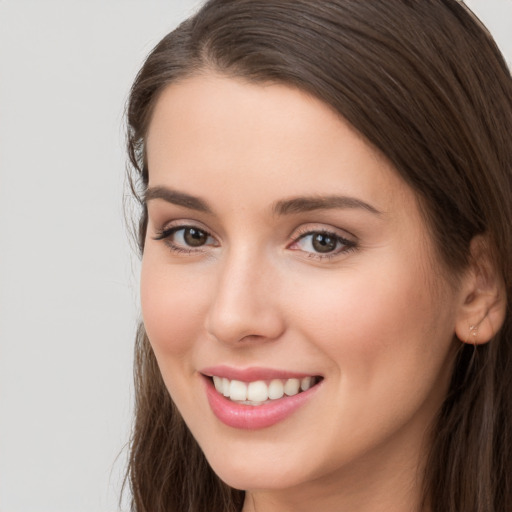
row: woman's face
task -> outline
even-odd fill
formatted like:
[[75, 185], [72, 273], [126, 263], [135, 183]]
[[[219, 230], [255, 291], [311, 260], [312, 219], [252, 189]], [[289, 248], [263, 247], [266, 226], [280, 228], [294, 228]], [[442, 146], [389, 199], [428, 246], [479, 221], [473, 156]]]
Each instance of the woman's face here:
[[445, 394], [452, 366], [454, 326], [461, 298], [444, 280], [414, 195], [388, 162], [326, 105], [300, 91], [281, 85], [257, 85], [211, 74], [193, 77], [167, 87], [157, 102], [147, 138], [149, 177], [147, 200], [149, 219], [142, 266], [141, 297], [144, 323], [167, 388], [214, 470], [229, 484], [237, 488], [275, 490], [338, 487], [342, 478], [356, 486], [369, 478], [400, 472], [414, 480], [425, 434]]

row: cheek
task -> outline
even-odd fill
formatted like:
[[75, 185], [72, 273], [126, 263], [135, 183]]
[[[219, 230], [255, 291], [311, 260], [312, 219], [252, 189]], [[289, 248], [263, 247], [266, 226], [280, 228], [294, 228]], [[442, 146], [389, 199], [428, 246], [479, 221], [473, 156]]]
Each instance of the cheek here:
[[339, 446], [339, 438], [351, 439], [351, 445], [354, 450], [391, 433], [414, 418], [419, 431], [430, 422], [445, 395], [451, 372], [449, 352], [451, 345], [450, 323], [451, 313], [449, 309], [436, 306], [429, 291], [419, 284], [423, 274], [408, 273], [405, 266], [397, 266], [395, 272], [389, 266], [385, 278], [377, 272], [347, 272], [338, 280], [326, 279], [322, 286], [307, 286], [297, 294], [308, 298], [293, 305], [296, 315], [296, 324], [302, 326], [301, 337], [308, 339], [327, 357], [333, 399], [324, 415], [334, 418], [333, 422], [341, 427], [332, 438], [332, 446]]
[[[334, 279], [328, 275], [323, 282], [305, 283], [304, 290], [299, 290], [295, 297], [308, 297], [304, 300], [298, 299], [291, 307], [295, 310], [297, 318], [303, 318], [302, 325], [306, 337], [315, 341], [344, 376], [351, 377], [344, 382], [356, 386], [371, 386], [388, 382], [393, 385], [392, 375], [404, 382], [430, 363], [438, 368], [444, 360], [451, 336], [451, 312], [449, 308], [436, 306], [429, 291], [423, 282], [424, 272], [410, 266], [404, 261], [399, 261], [393, 265], [380, 264], [366, 269], [342, 272]], [[382, 275], [381, 268], [386, 268], [386, 275]]]
[[192, 348], [192, 340], [196, 338], [204, 322], [204, 300], [196, 279], [185, 279], [181, 277], [187, 273], [177, 271], [170, 266], [159, 265], [150, 254], [145, 254], [142, 262], [141, 283], [141, 303], [143, 320], [148, 337], [158, 359], [168, 356], [179, 357]]

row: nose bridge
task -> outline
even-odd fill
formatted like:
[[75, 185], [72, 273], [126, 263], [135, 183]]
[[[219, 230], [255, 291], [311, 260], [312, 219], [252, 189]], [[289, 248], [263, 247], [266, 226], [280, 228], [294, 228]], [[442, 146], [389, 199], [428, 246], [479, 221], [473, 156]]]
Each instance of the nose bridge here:
[[275, 284], [273, 280], [276, 274], [272, 264], [262, 251], [257, 252], [247, 246], [230, 249], [227, 253], [221, 264], [207, 319], [206, 329], [219, 341], [227, 343], [233, 343], [246, 339], [268, 340], [277, 338], [283, 329], [283, 323], [280, 311], [276, 304], [275, 297], [271, 300], [271, 291]]

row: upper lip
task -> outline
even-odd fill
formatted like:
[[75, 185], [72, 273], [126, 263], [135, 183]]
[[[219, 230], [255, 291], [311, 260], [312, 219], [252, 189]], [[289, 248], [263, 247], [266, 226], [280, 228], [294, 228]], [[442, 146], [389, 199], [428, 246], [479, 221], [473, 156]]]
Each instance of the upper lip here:
[[239, 368], [221, 365], [201, 369], [200, 373], [208, 377], [216, 376], [229, 379], [230, 380], [238, 380], [244, 382], [251, 382], [261, 380], [301, 378], [313, 376], [319, 376], [319, 374], [307, 372], [298, 372], [294, 371], [259, 367]]

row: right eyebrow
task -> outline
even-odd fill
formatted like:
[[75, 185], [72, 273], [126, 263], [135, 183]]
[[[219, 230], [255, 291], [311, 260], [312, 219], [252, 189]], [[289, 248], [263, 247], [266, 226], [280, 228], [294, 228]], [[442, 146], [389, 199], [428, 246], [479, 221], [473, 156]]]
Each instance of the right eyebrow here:
[[381, 215], [381, 212], [368, 203], [356, 198], [348, 196], [341, 196], [333, 195], [331, 196], [324, 196], [298, 197], [280, 201], [274, 204], [273, 208], [274, 212], [280, 215], [284, 215], [326, 209], [334, 209], [338, 208], [345, 209], [350, 209], [359, 208], [370, 212], [375, 215]]
[[206, 201], [198, 197], [194, 196], [165, 187], [161, 186], [155, 186], [147, 189], [144, 195], [144, 204], [151, 200], [160, 199], [172, 204], [194, 210], [206, 213], [212, 213], [211, 209], [208, 205]]

